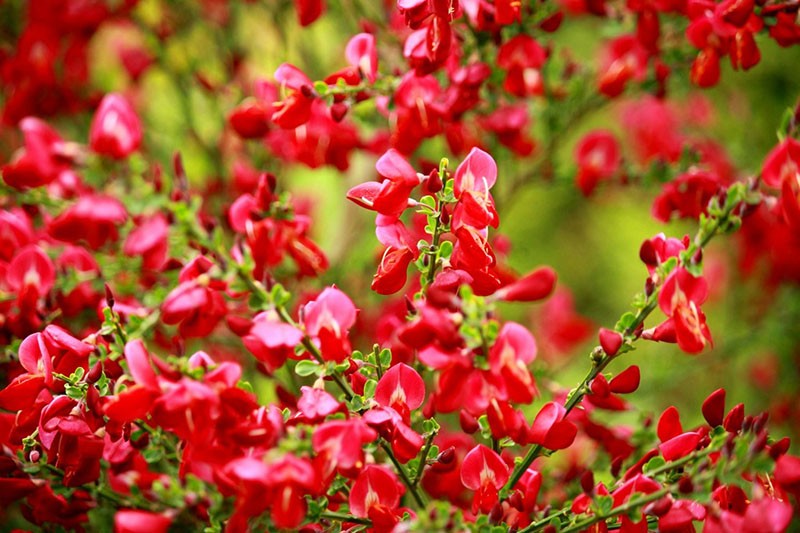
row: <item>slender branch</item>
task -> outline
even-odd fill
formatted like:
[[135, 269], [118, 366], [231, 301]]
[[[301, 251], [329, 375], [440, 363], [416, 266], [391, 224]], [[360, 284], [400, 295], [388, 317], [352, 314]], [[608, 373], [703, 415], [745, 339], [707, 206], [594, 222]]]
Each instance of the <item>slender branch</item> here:
[[372, 527], [372, 522], [368, 519], [356, 517], [348, 514], [330, 511], [325, 511], [319, 515], [319, 517], [325, 519], [338, 521], [343, 522], [354, 523], [368, 526]]
[[[731, 198], [727, 198], [716, 216], [710, 216], [704, 225], [700, 227], [690, 245], [682, 256], [691, 260], [695, 253], [707, 245], [711, 239], [727, 226], [734, 212], [744, 200], [744, 184], [738, 184], [740, 188]], [[597, 346], [589, 353], [594, 365], [576, 388], [570, 394], [564, 405], [567, 416], [581, 401], [590, 392], [589, 385], [606, 367], [614, 358], [605, 353], [601, 346]], [[662, 286], [658, 286], [648, 297], [646, 305], [639, 308], [633, 320], [622, 332], [625, 343], [629, 346], [638, 339], [636, 332], [646, 319], [658, 306], [658, 296]], [[536, 458], [540, 456], [544, 448], [541, 444], [537, 444], [528, 450], [525, 456], [515, 467], [508, 481], [501, 491], [501, 498], [507, 498], [513, 488]]]
[[424, 499], [417, 487], [411, 480], [402, 464], [398, 460], [392, 451], [390, 445], [381, 438], [380, 443], [381, 448], [386, 452], [388, 457], [394, 465], [402, 481], [409, 491], [419, 508], [424, 508], [425, 504]]
[[428, 436], [425, 443], [420, 460], [418, 469], [412, 482], [412, 485], [416, 487], [419, 483], [421, 479], [427, 459], [429, 453], [433, 443], [433, 441], [437, 433], [432, 431]]

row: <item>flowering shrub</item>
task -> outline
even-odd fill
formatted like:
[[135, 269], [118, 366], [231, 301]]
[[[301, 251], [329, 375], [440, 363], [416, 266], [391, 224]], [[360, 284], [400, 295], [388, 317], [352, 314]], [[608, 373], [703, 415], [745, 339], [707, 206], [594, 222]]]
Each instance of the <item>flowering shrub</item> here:
[[[771, 118], [779, 138], [764, 152], [745, 144], [743, 165], [734, 165], [710, 126], [714, 104], [699, 91], [743, 75], [732, 70], [759, 70], [763, 51], [787, 69], [800, 36], [797, 2], [695, 0], [663, 2], [452, 0], [241, 2], [91, 1], [3, 3], [2, 196], [0, 200], [0, 503], [0, 520], [10, 528], [151, 532], [172, 530], [437, 531], [785, 531], [793, 526], [800, 493], [800, 460], [782, 431], [769, 433], [768, 421], [800, 422], [795, 387], [762, 412], [744, 408], [739, 387], [702, 390], [705, 402], [679, 410], [680, 399], [655, 395], [658, 407], [640, 405], [637, 389], [659, 370], [652, 358], [630, 356], [665, 343], [682, 353], [684, 389], [703, 389], [708, 381], [691, 377], [715, 345], [731, 351], [734, 328], [716, 328], [712, 302], [731, 299], [744, 319], [766, 328], [773, 353], [748, 362], [748, 371], [763, 391], [797, 379], [800, 250], [800, 107]], [[568, 186], [576, 206], [562, 221], [594, 203], [621, 201], [622, 191], [651, 191], [652, 216], [662, 222], [685, 218], [688, 234], [649, 233], [634, 253], [607, 245], [643, 289], [622, 316], [587, 318], [558, 275], [567, 264], [513, 269], [511, 241], [500, 232], [507, 208], [542, 183]], [[369, 211], [368, 244], [351, 228], [337, 233], [338, 253], [318, 238], [335, 217], [292, 191], [298, 167], [341, 173], [341, 193], [325, 200], [358, 222]], [[735, 273], [708, 246], [714, 239], [737, 251]], [[772, 332], [744, 309], [784, 311]], [[594, 343], [577, 361], [585, 377], [571, 382], [564, 361]], [[270, 48], [278, 68], [259, 67], [259, 42]], [[296, 35], [309, 35], [318, 60], [294, 61], [309, 51]], [[589, 41], [596, 57], [576, 59]], [[605, 125], [588, 130], [585, 122], [599, 116]], [[535, 320], [522, 316], [534, 302]]]

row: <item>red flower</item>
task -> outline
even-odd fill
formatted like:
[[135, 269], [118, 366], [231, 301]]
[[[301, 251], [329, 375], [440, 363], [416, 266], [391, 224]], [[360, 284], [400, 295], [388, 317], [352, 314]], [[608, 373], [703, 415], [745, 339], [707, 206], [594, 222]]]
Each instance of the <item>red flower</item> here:
[[621, 158], [619, 145], [614, 135], [608, 131], [598, 130], [590, 133], [583, 137], [576, 147], [575, 152], [575, 158], [578, 164], [578, 172], [576, 176], [577, 186], [585, 196], [589, 196], [600, 181], [612, 177], [618, 170]]
[[502, 328], [495, 343], [491, 348], [489, 354], [489, 362], [492, 373], [497, 376], [497, 380], [504, 392], [502, 399], [525, 404], [530, 403], [537, 393], [534, 379], [528, 369], [528, 365], [535, 359], [537, 352], [537, 346], [534, 337], [527, 329], [520, 325], [512, 322], [507, 322]]
[[142, 510], [123, 509], [116, 512], [114, 516], [114, 529], [115, 533], [166, 533], [171, 525], [172, 521], [170, 517], [164, 515]]
[[383, 180], [382, 182], [368, 182], [355, 186], [348, 191], [347, 198], [360, 206], [393, 218], [398, 218], [408, 206], [411, 192], [421, 181], [416, 172], [399, 152], [394, 149], [390, 149], [376, 162], [376, 168]]
[[692, 170], [677, 177], [672, 181], [664, 185], [663, 190], [654, 201], [652, 211], [654, 217], [660, 221], [668, 222], [672, 216], [676, 215], [680, 218], [690, 218], [697, 219], [702, 214], [706, 214], [709, 201], [722, 190], [722, 182], [718, 175], [711, 172], [699, 170]]
[[404, 491], [404, 487], [391, 471], [379, 466], [371, 465], [363, 469], [353, 484], [349, 497], [350, 512], [356, 517], [369, 518], [377, 531], [389, 532], [398, 523], [401, 514], [398, 508], [400, 497]]
[[509, 467], [497, 453], [483, 445], [479, 444], [470, 450], [465, 457], [461, 466], [461, 482], [466, 488], [475, 491], [472, 509], [475, 514], [479, 511], [487, 514], [498, 500], [498, 492], [504, 485], [509, 477]]
[[311, 115], [311, 110], [314, 99], [311, 95], [312, 86], [311, 81], [306, 75], [295, 66], [285, 63], [276, 70], [274, 78], [285, 94], [282, 100], [274, 104], [275, 108], [272, 115], [273, 122], [283, 129], [291, 129], [299, 127], [308, 121]]
[[349, 330], [355, 323], [357, 310], [352, 301], [341, 291], [334, 287], [328, 287], [316, 299], [306, 304], [303, 316], [306, 332], [309, 336], [318, 340], [323, 358], [339, 362], [344, 361], [350, 354], [351, 349], [348, 337]]
[[264, 312], [259, 314], [254, 318], [252, 326], [247, 334], [241, 338], [245, 346], [259, 361], [265, 364], [268, 371], [275, 371], [283, 365], [288, 357], [294, 357], [294, 349], [303, 339], [303, 332], [291, 325], [284, 323], [273, 313]]
[[371, 288], [377, 293], [383, 295], [390, 295], [399, 291], [405, 286], [407, 279], [407, 271], [409, 264], [415, 259], [413, 251], [406, 247], [399, 249], [390, 247], [385, 250], [377, 271], [371, 284]]
[[225, 282], [210, 279], [208, 272], [214, 264], [204, 256], [198, 256], [183, 268], [179, 277], [180, 285], [169, 293], [161, 307], [163, 321], [167, 324], [179, 324], [179, 334], [184, 337], [203, 337], [213, 330], [227, 311], [225, 300], [219, 291], [225, 287]]
[[701, 434], [698, 432], [684, 432], [682, 427], [677, 409], [673, 405], [663, 412], [658, 422], [657, 431], [658, 437], [663, 443], [659, 445], [659, 449], [665, 460], [672, 461], [680, 458], [694, 451], [701, 439]]
[[381, 405], [393, 408], [403, 416], [407, 424], [410, 412], [420, 407], [424, 401], [425, 393], [425, 385], [420, 375], [414, 369], [403, 363], [399, 363], [388, 369], [377, 383], [374, 399]]
[[570, 421], [566, 417], [566, 409], [561, 404], [554, 402], [549, 402], [543, 406], [537, 415], [533, 423], [529, 434], [529, 438], [532, 443], [539, 444], [548, 449], [553, 450], [563, 449], [569, 447], [574, 440], [577, 433], [577, 427]]
[[375, 82], [376, 78], [378, 62], [375, 36], [367, 33], [361, 33], [352, 37], [349, 41], [346, 47], [345, 52], [346, 59], [354, 68], [358, 69], [359, 73], [371, 83]]
[[89, 143], [92, 150], [97, 153], [109, 156], [115, 159], [124, 159], [140, 147], [142, 139], [142, 126], [139, 118], [127, 100], [118, 93], [109, 93], [102, 100], [93, 118], [89, 135]]
[[164, 215], [158, 213], [139, 222], [136, 228], [129, 233], [123, 246], [123, 253], [129, 256], [141, 256], [143, 268], [158, 271], [167, 259], [169, 223]]
[[600, 69], [599, 91], [609, 97], [615, 97], [623, 92], [628, 82], [632, 80], [641, 81], [645, 79], [647, 68], [648, 52], [634, 35], [623, 35], [612, 40], [606, 46], [602, 60], [603, 65]]
[[761, 177], [765, 184], [776, 189], [781, 189], [784, 183], [797, 183], [800, 179], [800, 142], [790, 137], [789, 137], [773, 149], [767, 156], [763, 165]]
[[295, 0], [298, 17], [301, 26], [308, 26], [317, 20], [325, 10], [326, 5], [324, 0]]
[[540, 71], [547, 58], [547, 50], [531, 37], [523, 33], [503, 43], [498, 52], [497, 61], [498, 66], [507, 71], [503, 87], [510, 93], [521, 98], [534, 95], [542, 95], [544, 91], [542, 76]]
[[69, 147], [61, 138], [56, 131], [44, 122], [36, 118], [29, 117], [21, 120], [20, 127], [24, 135], [25, 147], [18, 152], [10, 163], [2, 167], [3, 180], [10, 186], [19, 189], [33, 188], [48, 184], [57, 178], [63, 172], [69, 170], [69, 163], [71, 156]]
[[317, 427], [312, 436], [312, 445], [323, 464], [322, 475], [323, 479], [327, 479], [336, 471], [348, 475], [352, 474], [363, 468], [365, 459], [363, 445], [373, 441], [377, 438], [377, 433], [363, 421], [359, 419], [350, 419], [348, 420], [334, 420], [326, 422]]
[[549, 267], [540, 267], [524, 276], [518, 280], [498, 290], [494, 295], [500, 300], [512, 302], [531, 302], [541, 300], [546, 298], [552, 293], [556, 283], [557, 276], [555, 271]]
[[116, 241], [118, 237], [118, 228], [124, 223], [128, 216], [125, 207], [116, 199], [108, 196], [92, 195], [81, 196], [77, 202], [62, 213], [48, 224], [48, 232], [55, 239], [75, 244], [86, 242], [91, 249], [97, 250], [109, 241]]
[[676, 341], [682, 350], [691, 354], [699, 353], [706, 345], [712, 343], [711, 333], [705, 321], [705, 316], [698, 306], [706, 300], [708, 292], [707, 282], [703, 277], [695, 278], [684, 267], [678, 267], [670, 274], [665, 282], [658, 299], [660, 307], [665, 314], [669, 315], [674, 327]]

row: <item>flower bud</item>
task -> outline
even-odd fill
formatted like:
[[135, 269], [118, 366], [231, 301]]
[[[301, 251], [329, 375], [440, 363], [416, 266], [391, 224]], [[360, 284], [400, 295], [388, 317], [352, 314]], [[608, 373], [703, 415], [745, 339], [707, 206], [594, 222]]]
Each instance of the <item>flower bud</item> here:
[[452, 463], [455, 458], [455, 449], [452, 445], [438, 454], [437, 459], [436, 457], [437, 462], [444, 464], [448, 464]]
[[594, 494], [594, 476], [592, 470], [586, 470], [581, 476], [580, 481], [581, 487], [584, 493], [590, 496]]
[[623, 336], [618, 332], [604, 328], [600, 328], [599, 333], [599, 341], [604, 351], [610, 358], [617, 354], [623, 343]]
[[459, 416], [459, 422], [462, 429], [465, 433], [472, 434], [479, 430], [479, 425], [477, 419], [465, 410], [461, 410]]
[[433, 169], [430, 173], [427, 179], [425, 187], [428, 193], [434, 194], [442, 190], [443, 184], [437, 169]]
[[330, 110], [330, 114], [332, 119], [337, 123], [342, 121], [348, 112], [349, 108], [344, 102], [338, 102], [331, 105]]

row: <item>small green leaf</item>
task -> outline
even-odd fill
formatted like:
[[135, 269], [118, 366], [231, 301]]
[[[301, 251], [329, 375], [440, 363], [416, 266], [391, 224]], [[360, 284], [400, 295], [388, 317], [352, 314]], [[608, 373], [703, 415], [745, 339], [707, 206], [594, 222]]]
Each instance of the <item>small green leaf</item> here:
[[315, 92], [321, 96], [326, 95], [329, 89], [328, 84], [323, 81], [319, 80], [313, 83], [313, 87]]
[[364, 387], [364, 398], [373, 398], [374, 396], [377, 384], [377, 381], [373, 379], [366, 380]]
[[392, 357], [392, 353], [390, 349], [386, 348], [380, 351], [379, 358], [380, 364], [382, 368], [387, 369], [391, 366]]
[[599, 495], [595, 497], [593, 502], [592, 507], [598, 515], [605, 515], [609, 514], [612, 510], [614, 505], [614, 500], [612, 496], [608, 495]]
[[318, 375], [316, 376], [322, 375], [323, 367], [317, 363], [313, 361], [307, 360], [301, 360], [296, 364], [295, 369], [295, 373], [300, 376], [305, 377], [313, 375]]
[[667, 464], [664, 458], [660, 456], [656, 456], [651, 459], [644, 465], [643, 470], [644, 475], [650, 475], [650, 471], [651, 472], [660, 468]]

